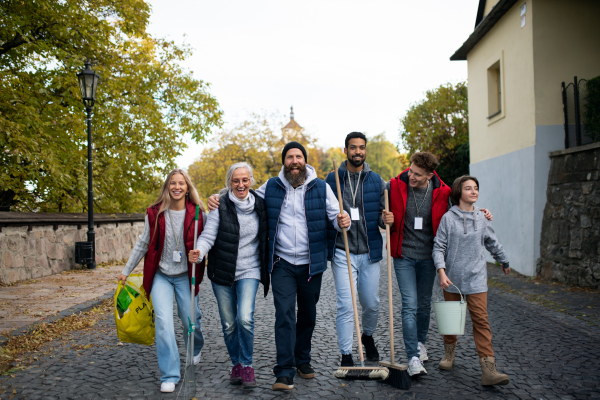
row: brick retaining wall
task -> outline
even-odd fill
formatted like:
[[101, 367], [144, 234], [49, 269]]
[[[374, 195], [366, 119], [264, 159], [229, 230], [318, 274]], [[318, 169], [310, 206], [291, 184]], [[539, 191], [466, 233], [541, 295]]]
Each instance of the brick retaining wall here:
[[[12, 213], [0, 213], [0, 282], [7, 283], [44, 276], [75, 268], [75, 242], [87, 240], [87, 216], [83, 214], [60, 214]], [[96, 221], [101, 221], [95, 224], [96, 240], [96, 263], [102, 263], [127, 259], [144, 227], [144, 214], [114, 215], [98, 214]], [[66, 219], [71, 216], [73, 221]]]
[[551, 153], [551, 166], [548, 179], [547, 198], [542, 225], [540, 256], [537, 263], [537, 273], [547, 279], [553, 279], [565, 283], [585, 287], [600, 288], [600, 143]]

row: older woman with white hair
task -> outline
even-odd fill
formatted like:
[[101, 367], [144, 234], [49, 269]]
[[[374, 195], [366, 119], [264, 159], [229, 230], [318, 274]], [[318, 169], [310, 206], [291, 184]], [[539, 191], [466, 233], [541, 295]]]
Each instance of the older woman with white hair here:
[[230, 384], [240, 384], [245, 388], [257, 387], [252, 362], [254, 335], [254, 319], [255, 299], [258, 288], [259, 281], [263, 284], [265, 297], [268, 292], [270, 280], [267, 267], [268, 262], [267, 247], [267, 218], [265, 201], [254, 193], [250, 188], [254, 183], [252, 168], [249, 164], [242, 162], [231, 165], [227, 173], [226, 180], [226, 188], [221, 191], [219, 208], [209, 213], [206, 225], [197, 242], [197, 250], [190, 251], [189, 258], [192, 263], [208, 254], [208, 276], [212, 282], [212, 287], [217, 300], [225, 342], [233, 366], [230, 377]]

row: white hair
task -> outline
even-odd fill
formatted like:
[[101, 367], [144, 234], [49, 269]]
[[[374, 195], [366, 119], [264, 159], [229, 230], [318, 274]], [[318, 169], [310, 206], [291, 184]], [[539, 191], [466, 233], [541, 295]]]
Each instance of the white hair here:
[[221, 190], [220, 195], [226, 193], [232, 189], [231, 181], [233, 174], [235, 170], [241, 168], [245, 168], [248, 172], [251, 181], [250, 186], [252, 186], [255, 184], [255, 180], [253, 176], [253, 170], [251, 166], [246, 162], [239, 162], [230, 166], [227, 172], [225, 180], [225, 188]]

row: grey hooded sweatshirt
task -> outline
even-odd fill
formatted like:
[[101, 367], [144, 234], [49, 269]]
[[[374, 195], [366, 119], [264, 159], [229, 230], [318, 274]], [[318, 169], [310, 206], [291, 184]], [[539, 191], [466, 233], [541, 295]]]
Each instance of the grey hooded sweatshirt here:
[[[494, 259], [501, 264], [508, 263], [508, 258], [502, 246], [498, 241], [490, 222], [485, 217], [479, 208], [475, 206], [472, 212], [463, 211], [454, 205], [442, 218], [435, 237], [432, 255], [436, 269], [445, 268], [445, 272], [451, 282], [459, 288], [463, 294], [473, 294], [487, 292], [487, 265], [484, 253], [485, 248], [489, 251]], [[459, 292], [451, 285], [446, 291], [454, 293]]]

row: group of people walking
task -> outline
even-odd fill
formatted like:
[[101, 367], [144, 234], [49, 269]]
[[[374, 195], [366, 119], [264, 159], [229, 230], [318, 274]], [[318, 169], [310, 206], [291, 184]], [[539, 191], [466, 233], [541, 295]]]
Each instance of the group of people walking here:
[[[402, 299], [402, 330], [410, 376], [426, 374], [427, 346], [432, 291], [437, 270], [446, 300], [456, 300], [456, 286], [465, 294], [473, 325], [474, 336], [482, 372], [482, 385], [507, 384], [508, 375], [497, 373], [487, 314], [487, 269], [484, 253], [486, 248], [507, 274], [510, 270], [507, 257], [490, 224], [492, 217], [489, 211], [473, 206], [478, 197], [479, 183], [475, 177], [465, 176], [456, 179], [451, 189], [435, 172], [438, 162], [433, 154], [422, 152], [412, 155], [410, 167], [387, 183], [366, 164], [367, 138], [358, 131], [346, 136], [344, 151], [347, 157], [338, 170], [344, 209], [339, 209], [334, 171], [323, 182], [309, 163], [306, 150], [300, 143], [290, 142], [283, 147], [281, 172], [254, 191], [253, 167], [243, 162], [234, 164], [228, 169], [224, 189], [209, 198], [207, 215], [188, 174], [182, 169], [173, 170], [164, 183], [157, 201], [148, 208], [144, 230], [119, 278], [123, 282], [144, 256], [144, 289], [150, 294], [155, 310], [157, 354], [163, 392], [172, 392], [180, 379], [180, 363], [173, 323], [173, 297], [177, 300], [178, 314], [187, 332], [190, 307], [196, 307], [194, 363], [199, 363], [204, 340], [201, 328], [198, 288], [204, 273], [205, 255], [208, 260], [207, 271], [218, 306], [225, 343], [231, 359], [230, 384], [251, 388], [257, 385], [252, 364], [254, 336], [254, 304], [260, 282], [263, 286], [265, 298], [272, 287], [275, 310], [276, 379], [272, 390], [291, 390], [296, 372], [304, 379], [315, 378], [315, 372], [311, 365], [311, 343], [316, 320], [323, 273], [331, 260], [337, 298], [336, 328], [342, 367], [353, 366], [353, 312], [345, 245], [340, 232], [346, 229], [354, 284], [362, 309], [362, 341], [369, 361], [379, 361], [379, 355], [373, 336], [378, 321], [380, 264], [384, 248], [380, 228], [391, 225], [391, 255]], [[440, 369], [451, 370], [455, 360], [456, 336], [444, 336], [445, 353], [439, 364]], [[198, 239], [195, 247], [191, 228], [197, 203], [202, 209]], [[196, 262], [196, 304], [190, 304], [191, 267]], [[390, 212], [384, 209], [386, 188], [389, 194]]]

